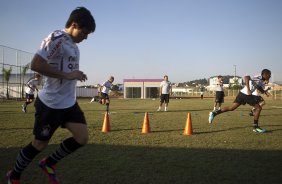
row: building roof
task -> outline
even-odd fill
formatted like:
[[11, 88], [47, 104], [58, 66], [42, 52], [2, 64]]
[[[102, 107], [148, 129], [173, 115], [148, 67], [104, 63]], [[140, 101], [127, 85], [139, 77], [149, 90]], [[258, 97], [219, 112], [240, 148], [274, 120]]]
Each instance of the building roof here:
[[162, 79], [124, 79], [123, 82], [161, 82], [164, 80]]

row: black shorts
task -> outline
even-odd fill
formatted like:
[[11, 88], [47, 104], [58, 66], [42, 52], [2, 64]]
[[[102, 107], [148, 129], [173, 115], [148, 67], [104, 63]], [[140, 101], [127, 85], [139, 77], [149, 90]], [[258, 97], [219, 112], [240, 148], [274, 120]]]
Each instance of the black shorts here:
[[77, 103], [75, 103], [72, 107], [64, 109], [54, 109], [50, 108], [43, 103], [39, 98], [36, 98], [34, 105], [35, 107], [35, 122], [34, 126], [33, 133], [34, 134], [36, 139], [43, 141], [48, 141], [59, 126], [60, 126], [65, 129], [65, 124], [69, 122], [77, 123], [86, 124], [86, 120], [85, 119], [84, 114]]
[[160, 102], [162, 103], [166, 102], [164, 103], [169, 103], [169, 94], [161, 94], [160, 98]]
[[216, 95], [215, 102], [219, 103], [223, 103], [224, 101], [224, 91], [216, 91]]
[[101, 93], [101, 99], [108, 100], [109, 100], [109, 98], [108, 94], [105, 93]]
[[259, 96], [256, 96], [258, 102], [260, 103], [264, 101], [263, 97]]
[[30, 94], [26, 93], [26, 99], [34, 99], [34, 94]]
[[257, 105], [255, 104], [259, 104], [260, 100], [259, 102], [259, 98], [257, 98], [258, 96], [251, 95], [247, 95], [241, 92], [239, 92], [239, 93], [234, 101], [234, 103], [238, 103], [244, 105], [247, 103], [248, 104], [252, 106]]

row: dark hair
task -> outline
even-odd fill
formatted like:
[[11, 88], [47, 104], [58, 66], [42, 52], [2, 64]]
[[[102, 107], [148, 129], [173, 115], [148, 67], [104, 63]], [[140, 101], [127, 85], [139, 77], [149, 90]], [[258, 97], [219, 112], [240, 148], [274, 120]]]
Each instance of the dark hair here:
[[271, 71], [267, 69], [264, 69], [261, 71], [261, 75], [266, 74], [271, 74]]
[[96, 28], [95, 20], [94, 20], [93, 16], [92, 16], [90, 11], [84, 7], [77, 7], [76, 9], [72, 11], [69, 17], [69, 18], [66, 23], [65, 27], [68, 28], [70, 27], [73, 22], [77, 23], [80, 29], [81, 28], [85, 28], [91, 32], [94, 32]]

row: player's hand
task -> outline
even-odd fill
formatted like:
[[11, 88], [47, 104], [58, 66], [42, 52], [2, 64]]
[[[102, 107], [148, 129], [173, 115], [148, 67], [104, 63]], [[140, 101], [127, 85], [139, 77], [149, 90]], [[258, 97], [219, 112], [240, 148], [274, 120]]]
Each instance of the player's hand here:
[[248, 88], [247, 93], [247, 95], [251, 95], [251, 92]]
[[72, 80], [81, 80], [79, 81], [83, 82], [87, 80], [87, 75], [82, 72], [83, 71], [76, 70], [74, 71], [73, 71], [67, 74], [67, 79]]

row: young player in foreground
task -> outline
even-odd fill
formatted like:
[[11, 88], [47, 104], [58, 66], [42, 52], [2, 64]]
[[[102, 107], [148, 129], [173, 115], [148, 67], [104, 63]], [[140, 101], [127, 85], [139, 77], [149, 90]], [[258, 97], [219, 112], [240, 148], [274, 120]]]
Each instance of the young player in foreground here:
[[251, 79], [250, 76], [245, 76], [245, 82], [246, 86], [240, 91], [235, 100], [231, 106], [222, 108], [222, 109], [215, 111], [209, 113], [209, 123], [212, 123], [213, 119], [218, 115], [225, 112], [232, 111], [239, 107], [241, 105], [245, 105], [246, 103], [254, 107], [255, 108], [254, 115], [253, 131], [256, 132], [262, 133], [266, 132], [266, 130], [259, 127], [259, 121], [260, 113], [262, 109], [259, 103], [258, 97], [252, 94], [255, 90], [258, 90], [263, 94], [269, 95], [267, 91], [264, 90], [265, 86], [265, 81], [269, 80], [271, 76], [271, 71], [267, 69], [263, 69], [261, 73], [261, 76]]
[[20, 178], [23, 171], [32, 161], [37, 155], [47, 147], [49, 141], [56, 130], [60, 126], [67, 129], [71, 132], [72, 136], [64, 140], [52, 154], [39, 162], [39, 166], [47, 176], [51, 184], [58, 184], [58, 180], [56, 176], [55, 165], [62, 159], [87, 143], [88, 139], [88, 132], [86, 122], [84, 115], [76, 101], [76, 97], [75, 93], [77, 80], [83, 81], [87, 80], [87, 76], [83, 72], [79, 70], [79, 50], [77, 44], [86, 39], [90, 33], [94, 32], [96, 27], [95, 21], [90, 11], [83, 7], [79, 7], [72, 11], [66, 24], [64, 30], [53, 31], [42, 43], [39, 49], [35, 55], [31, 63], [31, 69], [41, 74], [45, 77], [45, 82], [43, 88], [39, 93], [35, 103], [35, 123], [33, 131], [34, 137], [32, 141], [19, 152], [14, 168], [7, 173], [6, 177], [9, 184], [20, 184]]

